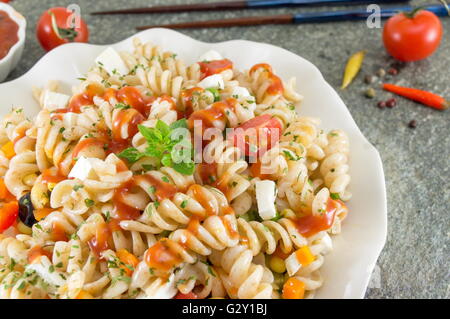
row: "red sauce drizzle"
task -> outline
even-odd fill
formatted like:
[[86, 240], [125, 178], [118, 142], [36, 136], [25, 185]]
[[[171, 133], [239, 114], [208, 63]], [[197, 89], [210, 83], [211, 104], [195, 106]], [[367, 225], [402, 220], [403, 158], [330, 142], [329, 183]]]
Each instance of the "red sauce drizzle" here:
[[[138, 131], [138, 125], [145, 120], [144, 116], [135, 109], [132, 108], [128, 109], [120, 109], [112, 125], [112, 129], [113, 139], [117, 141], [123, 141], [132, 138]], [[128, 125], [128, 138], [124, 140], [121, 136], [122, 126]]]
[[[116, 99], [121, 102], [127, 105], [130, 105], [133, 109], [137, 110], [140, 114], [147, 118], [150, 112], [151, 104], [156, 99], [153, 97], [142, 96], [141, 92], [135, 87], [125, 86], [117, 91], [116, 95]], [[112, 92], [108, 93], [112, 95]]]
[[79, 156], [80, 152], [88, 148], [101, 148], [105, 149], [106, 147], [107, 141], [103, 138], [97, 138], [91, 137], [93, 138], [86, 138], [79, 141], [75, 147], [73, 151], [72, 156], [73, 159], [77, 159]]
[[56, 242], [57, 241], [68, 241], [68, 239], [67, 234], [66, 234], [64, 229], [59, 223], [55, 222], [54, 224], [53, 222], [51, 234], [52, 234], [52, 240]]
[[62, 109], [56, 110], [56, 113], [68, 113], [66, 112], [81, 113], [81, 107], [93, 104], [93, 100], [95, 96], [102, 96], [105, 90], [98, 84], [89, 84], [86, 88], [85, 92], [77, 95], [72, 98], [67, 109]]
[[271, 179], [271, 175], [269, 174], [264, 174], [261, 172], [262, 166], [261, 168], [262, 164], [258, 159], [255, 164], [254, 162], [250, 167], [250, 172], [252, 176], [256, 178], [257, 177], [261, 179]]
[[198, 87], [194, 87], [192, 88], [183, 90], [181, 93], [181, 98], [185, 107], [184, 114], [184, 115], [188, 119], [194, 110], [193, 105], [195, 97], [196, 96], [200, 95], [205, 90], [202, 88]]
[[136, 207], [132, 207], [124, 203], [124, 195], [132, 191], [135, 186], [134, 180], [132, 179], [124, 184], [119, 188], [115, 190], [112, 201], [113, 201], [116, 211], [119, 220], [133, 220], [138, 218], [141, 214], [140, 210]]
[[48, 251], [44, 250], [41, 246], [37, 245], [36, 245], [29, 250], [27, 254], [27, 259], [29, 264], [33, 263], [33, 261], [42, 256], [47, 256], [51, 261], [52, 259], [52, 254]]
[[168, 271], [182, 262], [182, 259], [177, 251], [177, 247], [181, 247], [176, 243], [169, 239], [165, 238], [159, 241], [147, 250], [147, 252], [145, 256], [145, 260], [148, 266], [155, 269], [163, 271]]
[[106, 250], [110, 247], [108, 242], [111, 236], [111, 233], [107, 223], [102, 223], [97, 227], [95, 236], [91, 238], [88, 242], [91, 251], [99, 258], [102, 251]]
[[198, 202], [199, 202], [202, 207], [206, 210], [207, 216], [216, 215], [215, 209], [211, 202], [209, 200], [204, 194], [204, 191], [200, 185], [196, 184], [189, 186], [189, 191], [191, 191], [193, 195], [191, 196]]
[[137, 181], [141, 179], [143, 179], [154, 187], [154, 194], [157, 200], [161, 201], [165, 199], [170, 199], [174, 197], [177, 192], [177, 187], [174, 185], [168, 182], [163, 181], [151, 175], [146, 174], [144, 175], [139, 175], [135, 176], [135, 180]]
[[18, 24], [12, 19], [10, 17], [6, 11], [0, 10], [0, 33], [1, 37], [0, 46], [0, 59], [3, 59], [8, 54], [10, 50], [19, 40], [18, 34], [19, 28]]
[[199, 62], [200, 67], [202, 75], [201, 79], [216, 74], [218, 74], [228, 69], [232, 69], [233, 67], [233, 63], [228, 59], [222, 59], [224, 60], [219, 60], [204, 62]]
[[60, 173], [59, 171], [50, 169], [45, 169], [42, 173], [42, 181], [45, 183], [58, 183], [66, 179], [66, 177], [61, 174]]
[[274, 74], [272, 68], [269, 64], [263, 63], [261, 64], [257, 64], [253, 66], [250, 70], [250, 74], [251, 74], [257, 70], [257, 69], [262, 68], [267, 72], [267, 76], [270, 80], [272, 84], [268, 87], [267, 92], [268, 94], [273, 95], [282, 94], [284, 89], [283, 84], [280, 78]]
[[217, 122], [222, 122], [224, 125], [226, 121], [226, 115], [227, 111], [233, 111], [236, 103], [236, 100], [233, 98], [228, 98], [227, 100], [214, 103], [209, 108], [195, 111], [190, 116], [188, 120], [188, 125], [190, 129], [194, 129], [194, 121], [198, 120], [202, 121], [202, 130], [209, 128], [217, 127]]
[[197, 165], [197, 171], [199, 175], [199, 176], [204, 184], [208, 184], [210, 185], [217, 181], [218, 177], [217, 176], [217, 163], [215, 162], [210, 163], [202, 162]]
[[306, 237], [309, 237], [322, 231], [329, 229], [333, 224], [336, 213], [339, 203], [333, 199], [329, 198], [327, 205], [326, 212], [321, 216], [316, 216], [311, 214], [297, 219], [293, 220], [299, 233]]

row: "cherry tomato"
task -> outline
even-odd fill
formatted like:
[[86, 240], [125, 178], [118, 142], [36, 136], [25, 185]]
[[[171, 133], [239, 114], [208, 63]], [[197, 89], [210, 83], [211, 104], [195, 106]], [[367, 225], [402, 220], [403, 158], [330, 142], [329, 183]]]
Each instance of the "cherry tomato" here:
[[[88, 42], [89, 34], [87, 24], [79, 16], [77, 19], [74, 13], [66, 8], [60, 7], [55, 7], [44, 12], [40, 18], [37, 25], [37, 37], [42, 47], [47, 51], [49, 51], [60, 45], [71, 42]], [[79, 25], [74, 28], [71, 25], [72, 21]]]
[[18, 202], [15, 201], [4, 204], [0, 209], [0, 233], [4, 231], [13, 225], [16, 220], [18, 216], [19, 208]]
[[438, 17], [432, 12], [424, 10], [418, 10], [411, 13], [400, 13], [390, 18], [385, 24], [383, 32], [383, 41], [386, 49], [390, 55], [399, 60], [408, 62], [424, 59], [434, 53], [439, 46], [442, 36], [442, 25]]
[[237, 147], [241, 148], [245, 155], [253, 157], [260, 156], [278, 142], [282, 131], [282, 125], [279, 119], [269, 114], [258, 116], [245, 122], [236, 128], [228, 138], [232, 140]]
[[198, 299], [198, 297], [195, 293], [191, 292], [190, 292], [187, 294], [183, 294], [180, 292], [173, 298], [176, 299]]

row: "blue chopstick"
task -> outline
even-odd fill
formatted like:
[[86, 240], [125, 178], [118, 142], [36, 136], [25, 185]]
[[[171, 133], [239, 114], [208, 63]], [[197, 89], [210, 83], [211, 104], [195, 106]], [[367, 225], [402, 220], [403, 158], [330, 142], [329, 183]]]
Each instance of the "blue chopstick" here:
[[392, 3], [409, 2], [409, 0], [353, 0], [247, 0], [247, 8], [269, 8], [278, 7], [301, 6], [306, 6], [335, 5], [354, 5], [371, 3], [380, 4]]
[[[374, 12], [367, 12], [367, 10], [342, 10], [340, 11], [316, 12], [295, 14], [294, 16], [293, 23], [300, 23], [323, 22], [342, 21], [363, 20], [368, 18]], [[384, 9], [381, 10], [380, 13], [381, 18], [387, 18], [392, 16], [399, 12], [405, 12], [412, 11], [414, 8], [410, 6], [402, 6], [404, 7], [399, 7]], [[434, 13], [438, 16], [448, 16], [449, 14], [445, 6], [441, 5], [432, 5], [426, 6], [423, 9], [430, 11]]]

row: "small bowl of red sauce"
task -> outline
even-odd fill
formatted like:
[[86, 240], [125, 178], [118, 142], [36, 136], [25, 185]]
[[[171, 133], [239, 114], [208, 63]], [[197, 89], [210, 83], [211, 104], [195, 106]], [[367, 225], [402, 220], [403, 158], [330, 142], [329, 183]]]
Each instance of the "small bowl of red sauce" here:
[[0, 2], [0, 81], [1, 83], [17, 65], [22, 55], [25, 41], [26, 29], [26, 21], [24, 17], [8, 4]]

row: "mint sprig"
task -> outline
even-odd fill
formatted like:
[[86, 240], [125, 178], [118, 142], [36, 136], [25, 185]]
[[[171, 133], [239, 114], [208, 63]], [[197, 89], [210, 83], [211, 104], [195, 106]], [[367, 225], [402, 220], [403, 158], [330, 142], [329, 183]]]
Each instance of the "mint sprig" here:
[[192, 175], [195, 167], [193, 160], [193, 149], [187, 125], [186, 119], [182, 119], [169, 125], [160, 120], [157, 121], [155, 128], [146, 127], [142, 125], [138, 125], [139, 131], [147, 141], [147, 147], [143, 153], [133, 147], [128, 148], [121, 152], [118, 156], [125, 159], [130, 163], [134, 163], [143, 157], [153, 157], [159, 159], [158, 168], [162, 166], [171, 167], [181, 174], [188, 175]]

